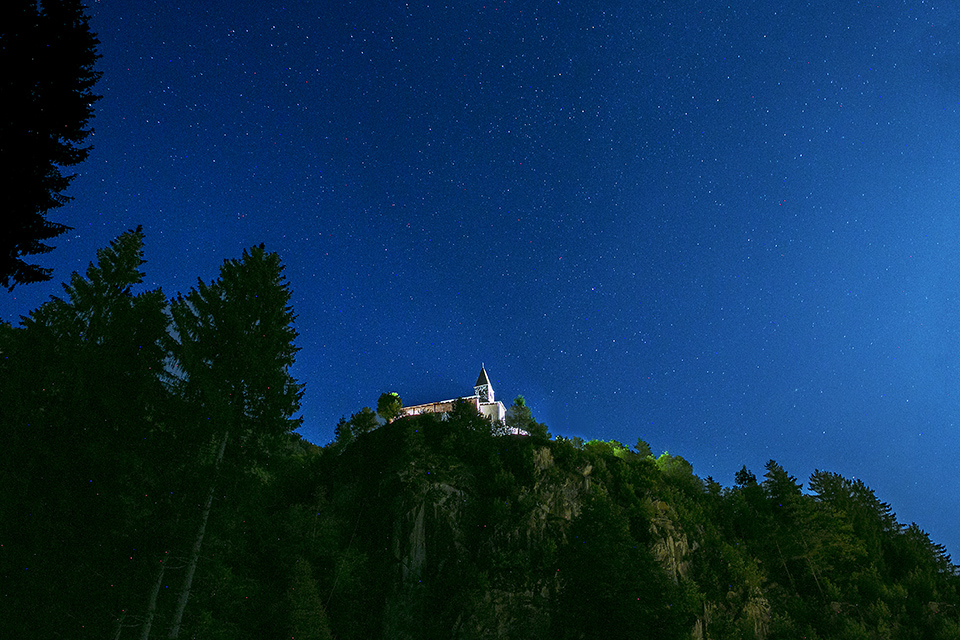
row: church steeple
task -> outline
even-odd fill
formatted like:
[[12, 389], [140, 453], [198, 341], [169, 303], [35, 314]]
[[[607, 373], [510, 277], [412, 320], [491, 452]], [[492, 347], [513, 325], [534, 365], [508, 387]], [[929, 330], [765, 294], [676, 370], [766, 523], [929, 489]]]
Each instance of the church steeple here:
[[484, 366], [482, 363], [480, 373], [475, 384], [475, 393], [479, 398], [480, 402], [494, 402], [494, 392], [486, 371]]

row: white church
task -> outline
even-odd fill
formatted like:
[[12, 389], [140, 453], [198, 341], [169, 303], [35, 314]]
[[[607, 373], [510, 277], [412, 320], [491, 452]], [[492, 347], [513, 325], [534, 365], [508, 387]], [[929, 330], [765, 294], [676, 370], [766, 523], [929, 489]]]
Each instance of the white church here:
[[470, 396], [404, 407], [401, 412], [400, 416], [413, 416], [428, 413], [446, 413], [452, 411], [455, 402], [460, 399], [476, 407], [479, 414], [492, 421], [504, 421], [506, 416], [506, 410], [503, 403], [495, 400], [494, 391], [485, 368], [482, 363], [480, 372], [474, 387], [474, 394]]

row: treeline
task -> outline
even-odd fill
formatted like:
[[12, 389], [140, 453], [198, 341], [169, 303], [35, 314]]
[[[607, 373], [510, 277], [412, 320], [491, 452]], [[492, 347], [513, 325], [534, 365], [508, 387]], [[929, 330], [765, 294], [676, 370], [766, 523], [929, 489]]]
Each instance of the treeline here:
[[301, 564], [309, 573], [327, 624], [337, 638], [549, 638], [764, 639], [827, 638], [954, 639], [960, 637], [960, 576], [942, 546], [935, 544], [915, 523], [904, 527], [864, 483], [819, 470], [811, 476], [808, 492], [776, 462], [770, 460], [761, 479], [743, 468], [729, 489], [694, 475], [688, 461], [665, 453], [656, 458], [642, 439], [631, 449], [620, 443], [534, 436], [496, 436], [496, 428], [463, 405], [443, 419], [430, 415], [407, 418], [364, 432], [345, 446], [332, 445], [319, 454], [301, 517], [315, 520], [300, 532]]
[[143, 234], [139, 228], [118, 237], [82, 275], [74, 273], [62, 298], [55, 297], [22, 319], [20, 327], [0, 326], [0, 637], [177, 637], [186, 611], [194, 631], [207, 612], [196, 588], [198, 567], [217, 554], [217, 545], [235, 542], [222, 532], [238, 525], [238, 508], [269, 478], [274, 460], [289, 453], [301, 391], [288, 372], [296, 351], [292, 311], [279, 257], [257, 246], [222, 265], [219, 277], [169, 301], [159, 289], [135, 293], [143, 281]]
[[223, 264], [219, 278], [168, 300], [160, 290], [135, 292], [142, 284], [142, 232], [123, 234], [56, 297], [13, 326], [0, 325], [0, 483], [0, 638], [45, 637], [108, 638], [395, 638], [920, 639], [960, 639], [960, 576], [944, 550], [915, 525], [904, 526], [864, 483], [817, 470], [803, 486], [773, 460], [759, 478], [744, 467], [729, 488], [695, 475], [689, 462], [667, 453], [654, 458], [648, 445], [552, 438], [519, 398], [504, 425], [491, 424], [462, 402], [450, 414], [398, 418], [402, 402], [392, 393], [337, 424], [336, 440], [321, 449], [293, 435], [301, 389], [288, 373], [296, 351], [290, 296], [278, 257], [258, 246]]

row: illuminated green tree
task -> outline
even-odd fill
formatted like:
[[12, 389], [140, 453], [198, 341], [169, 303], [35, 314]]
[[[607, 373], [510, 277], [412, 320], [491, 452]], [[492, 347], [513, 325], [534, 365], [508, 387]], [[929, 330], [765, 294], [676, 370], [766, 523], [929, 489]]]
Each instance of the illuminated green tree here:
[[389, 422], [399, 416], [403, 408], [402, 400], [396, 392], [390, 393], [383, 393], [378, 400], [377, 407], [377, 414], [386, 421]]

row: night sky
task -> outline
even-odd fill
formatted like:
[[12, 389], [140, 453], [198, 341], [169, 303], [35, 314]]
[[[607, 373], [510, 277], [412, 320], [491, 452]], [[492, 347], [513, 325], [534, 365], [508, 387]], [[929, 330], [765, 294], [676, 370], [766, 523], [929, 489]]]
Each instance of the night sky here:
[[332, 441], [335, 422], [395, 390], [408, 405], [470, 394], [482, 362], [505, 405], [520, 393], [554, 435], [649, 442], [656, 454], [668, 449], [727, 487], [743, 464], [760, 476], [771, 457], [804, 483], [815, 468], [861, 479], [907, 523], [915, 521], [960, 561], [960, 259], [960, 9], [954, 1], [793, 2], [627, 1], [393, 3], [336, 1], [124, 2], [101, 0], [90, 4], [92, 27], [102, 42], [93, 150], [68, 192], [75, 200], [49, 217], [75, 227], [39, 262], [55, 269], [53, 282], [2, 294], [3, 318], [12, 321], [40, 304], [117, 235], [142, 223], [146, 234], [147, 288], [161, 286], [168, 297], [216, 277], [221, 262], [260, 242], [281, 255], [291, 287], [301, 350], [294, 374], [305, 386], [302, 435], [318, 445]]

